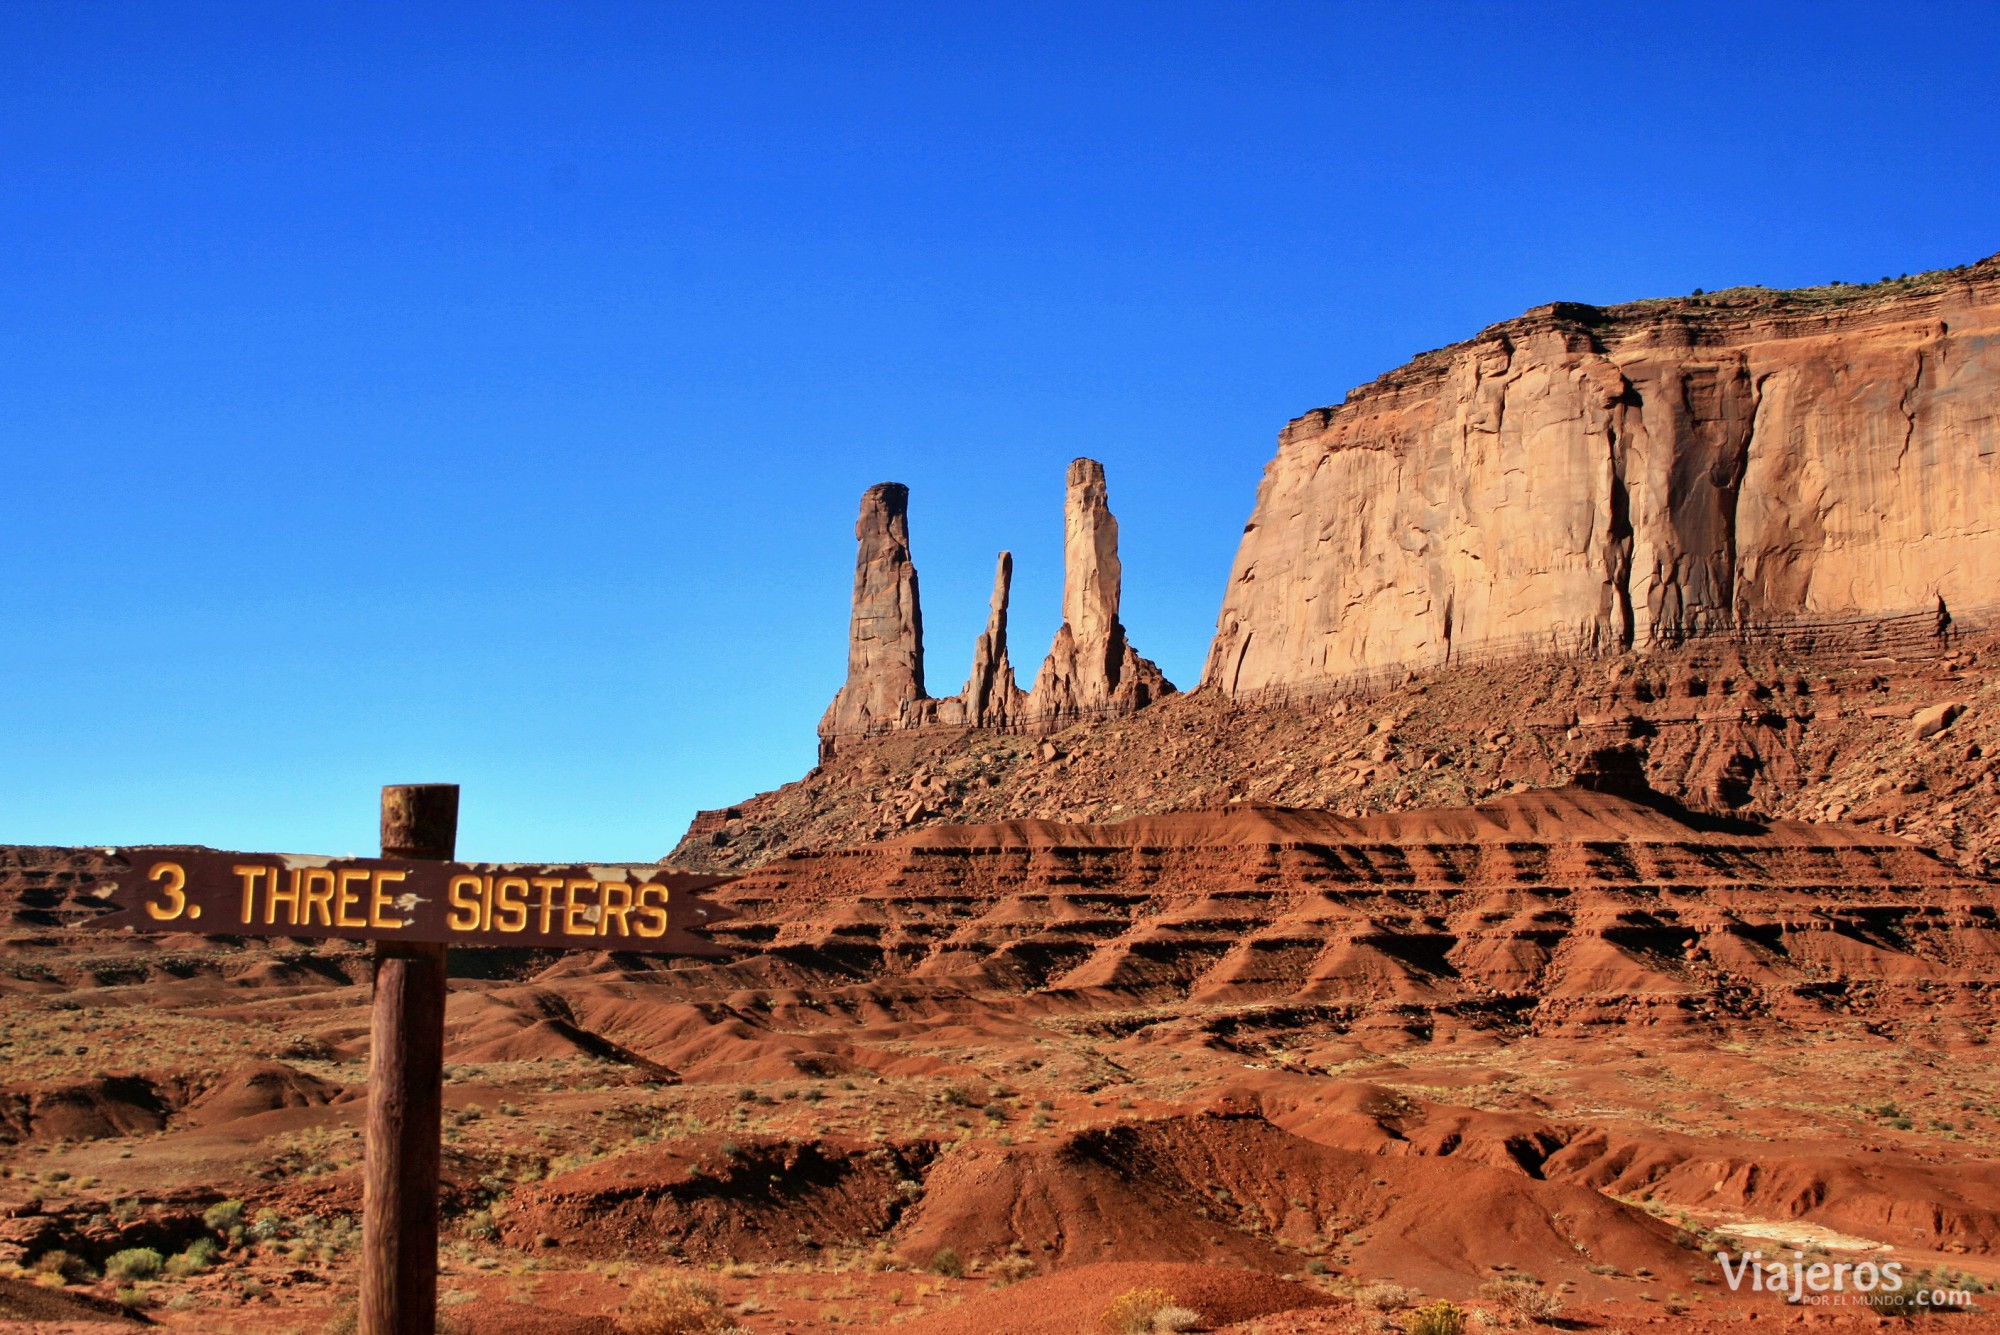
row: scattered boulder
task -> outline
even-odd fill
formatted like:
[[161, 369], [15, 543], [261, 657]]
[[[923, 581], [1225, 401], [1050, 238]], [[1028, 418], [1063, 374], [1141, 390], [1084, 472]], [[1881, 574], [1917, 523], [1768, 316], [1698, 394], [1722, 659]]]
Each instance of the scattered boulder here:
[[1927, 739], [1949, 728], [1965, 712], [1966, 706], [1961, 702], [1951, 701], [1937, 704], [1921, 710], [1911, 720], [1912, 735], [1918, 740]]

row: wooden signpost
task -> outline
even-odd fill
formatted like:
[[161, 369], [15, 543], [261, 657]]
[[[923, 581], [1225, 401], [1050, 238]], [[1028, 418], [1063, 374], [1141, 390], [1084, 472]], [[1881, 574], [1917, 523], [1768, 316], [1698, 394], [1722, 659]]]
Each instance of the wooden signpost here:
[[125, 866], [100, 893], [118, 910], [91, 921], [93, 927], [137, 932], [366, 940], [374, 943], [375, 972], [365, 1170], [359, 1335], [435, 1335], [439, 1155], [447, 946], [509, 946], [719, 956], [727, 951], [692, 933], [737, 915], [695, 893], [729, 878], [616, 866], [534, 866], [454, 863], [459, 788], [434, 784], [384, 787], [381, 806], [381, 858], [362, 859], [163, 848], [110, 850]]

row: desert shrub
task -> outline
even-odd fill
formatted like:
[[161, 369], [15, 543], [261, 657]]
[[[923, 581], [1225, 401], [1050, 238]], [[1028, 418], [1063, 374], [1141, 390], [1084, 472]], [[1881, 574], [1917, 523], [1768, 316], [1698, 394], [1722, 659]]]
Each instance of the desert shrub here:
[[130, 1282], [151, 1279], [160, 1273], [164, 1265], [164, 1259], [159, 1251], [149, 1248], [130, 1248], [115, 1253], [105, 1262], [105, 1274], [113, 1280]]
[[239, 1200], [225, 1200], [209, 1208], [202, 1216], [204, 1226], [225, 1238], [242, 1225], [245, 1211], [244, 1203]]
[[715, 1335], [731, 1326], [720, 1297], [714, 1286], [692, 1276], [659, 1276], [634, 1291], [617, 1316], [617, 1328], [622, 1335]]
[[1462, 1335], [1467, 1319], [1465, 1311], [1452, 1302], [1441, 1300], [1414, 1309], [1406, 1319], [1405, 1328], [1407, 1335]]
[[[1157, 1331], [1187, 1331], [1199, 1323], [1200, 1315], [1182, 1306], [1172, 1294], [1160, 1288], [1136, 1288], [1117, 1295], [1102, 1313], [1101, 1325], [1112, 1335], [1152, 1335]], [[1162, 1324], [1163, 1317], [1169, 1322], [1183, 1322], [1184, 1318], [1193, 1318], [1183, 1324]]]
[[1547, 1321], [1559, 1315], [1563, 1308], [1562, 1300], [1556, 1295], [1543, 1289], [1538, 1282], [1529, 1276], [1516, 1274], [1499, 1277], [1481, 1285], [1480, 1295], [1520, 1317], [1537, 1322]]
[[927, 1268], [935, 1274], [952, 1278], [962, 1278], [965, 1272], [963, 1259], [956, 1249], [947, 1245], [938, 1249], [931, 1258]]
[[165, 1265], [166, 1274], [176, 1277], [184, 1277], [209, 1268], [220, 1254], [220, 1248], [213, 1238], [199, 1238], [183, 1252], [169, 1259]]
[[1032, 1277], [1038, 1271], [1035, 1262], [1023, 1255], [1008, 1255], [997, 1260], [990, 1269], [995, 1287], [1000, 1287]]
[[67, 1251], [56, 1249], [42, 1254], [34, 1263], [33, 1270], [42, 1275], [52, 1275], [64, 1281], [73, 1281], [89, 1278], [91, 1268], [83, 1259]]
[[1355, 1302], [1364, 1308], [1383, 1313], [1396, 1311], [1409, 1306], [1413, 1296], [1407, 1288], [1390, 1282], [1376, 1282], [1358, 1291], [1354, 1296]]
[[248, 1230], [249, 1236], [256, 1241], [269, 1241], [277, 1238], [282, 1230], [282, 1219], [276, 1210], [266, 1207], [257, 1213]]
[[153, 1301], [151, 1294], [144, 1288], [137, 1286], [127, 1286], [117, 1289], [114, 1296], [117, 1302], [128, 1308], [144, 1308], [152, 1305]]

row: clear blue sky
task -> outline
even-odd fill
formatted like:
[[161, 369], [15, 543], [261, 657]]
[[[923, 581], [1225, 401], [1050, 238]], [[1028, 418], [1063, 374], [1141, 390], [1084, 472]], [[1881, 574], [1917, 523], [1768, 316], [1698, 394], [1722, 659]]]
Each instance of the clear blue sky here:
[[1257, 478], [1282, 423], [1420, 352], [1554, 298], [1601, 302], [1747, 283], [1854, 281], [1965, 262], [2000, 250], [2000, 11], [1990, 4], [1246, 5], [258, 4], [9, 0], [0, 25], [0, 842], [183, 842], [317, 852], [369, 852], [380, 783], [454, 779], [465, 786], [460, 852], [473, 858], [656, 857], [693, 812], [793, 779], [812, 763], [814, 722], [841, 678], [857, 494], [885, 478], [909, 483], [934, 691], [963, 681], [998, 548], [1016, 552], [1015, 661], [1031, 675], [1057, 620], [1062, 469], [1078, 453], [1104, 460], [1124, 535], [1127, 623], [1140, 649], [1192, 685]]

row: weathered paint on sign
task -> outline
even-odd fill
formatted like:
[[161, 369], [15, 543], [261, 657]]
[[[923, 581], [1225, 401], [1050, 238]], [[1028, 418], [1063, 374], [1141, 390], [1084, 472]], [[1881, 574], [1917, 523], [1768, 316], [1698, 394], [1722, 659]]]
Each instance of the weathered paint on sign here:
[[728, 952], [692, 932], [738, 915], [695, 894], [731, 878], [616, 866], [540, 866], [140, 848], [106, 850], [127, 867], [98, 892], [120, 911], [93, 920], [91, 927], [138, 932], [417, 941], [451, 945], [595, 949], [714, 956]]

